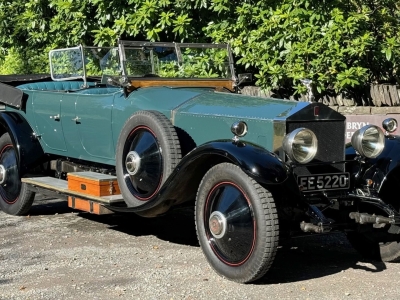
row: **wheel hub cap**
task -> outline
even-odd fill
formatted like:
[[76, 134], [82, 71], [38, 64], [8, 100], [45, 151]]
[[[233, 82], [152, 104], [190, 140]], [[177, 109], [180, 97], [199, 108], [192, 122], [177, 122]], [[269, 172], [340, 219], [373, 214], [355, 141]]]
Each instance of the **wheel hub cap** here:
[[0, 164], [0, 184], [3, 184], [6, 180], [6, 171], [3, 165]]
[[141, 160], [140, 157], [136, 151], [130, 151], [127, 155], [125, 161], [126, 168], [129, 174], [131, 175], [135, 175], [138, 171], [140, 168], [140, 164]]
[[210, 216], [209, 221], [209, 226], [211, 234], [216, 238], [221, 238], [225, 235], [227, 226], [227, 222], [225, 217], [222, 213], [218, 211], [214, 211]]

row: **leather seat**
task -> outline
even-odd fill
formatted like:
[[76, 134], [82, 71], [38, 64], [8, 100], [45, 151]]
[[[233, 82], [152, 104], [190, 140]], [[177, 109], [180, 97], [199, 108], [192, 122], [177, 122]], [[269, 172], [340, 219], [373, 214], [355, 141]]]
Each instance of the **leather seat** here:
[[[59, 91], [78, 90], [82, 89], [83, 82], [81, 81], [52, 81], [50, 82], [44, 82], [28, 83], [17, 86], [17, 88], [21, 89], [22, 90], [40, 90]], [[93, 83], [86, 83], [89, 85], [93, 85]]]
[[109, 94], [117, 92], [122, 90], [119, 88], [111, 88], [105, 87], [103, 88], [92, 88], [80, 90], [75, 92], [75, 93], [82, 94]]

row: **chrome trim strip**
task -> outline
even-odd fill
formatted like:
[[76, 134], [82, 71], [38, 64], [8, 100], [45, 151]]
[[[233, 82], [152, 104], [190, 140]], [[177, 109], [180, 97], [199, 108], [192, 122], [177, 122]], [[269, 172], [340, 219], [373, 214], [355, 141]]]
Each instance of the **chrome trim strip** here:
[[231, 44], [227, 44], [226, 46], [227, 48], [229, 59], [229, 63], [231, 74], [232, 80], [236, 83], [238, 82], [238, 78], [236, 77], [235, 70], [234, 62], [232, 52], [230, 45]]
[[274, 119], [273, 122], [273, 140], [272, 151], [276, 154], [284, 161], [285, 161], [285, 154], [282, 147], [283, 143], [284, 136], [286, 135], [286, 121], [284, 120], [280, 120]]
[[[296, 105], [293, 106], [289, 109], [277, 116], [274, 120], [285, 121], [286, 121], [287, 118], [295, 114], [306, 107], [307, 106], [311, 104], [308, 102], [300, 102], [294, 101], [292, 102], [297, 102]], [[291, 101], [293, 100], [288, 100]]]
[[125, 65], [125, 61], [126, 61], [124, 45], [120, 39], [118, 43], [119, 57], [121, 69], [122, 75], [124, 77], [128, 76], [127, 75], [127, 73]]
[[203, 48], [227, 48], [227, 44], [223, 44], [201, 43], [179, 43], [169, 42], [171, 43], [165, 42], [155, 42], [137, 41], [119, 40], [119, 43], [127, 46], [136, 47], [150, 47], [154, 46], [163, 47], [170, 47], [175, 48], [175, 45], [178, 45], [180, 47], [184, 47]]
[[294, 101], [296, 104], [273, 119], [273, 132], [274, 132], [272, 149], [274, 153], [278, 155], [283, 161], [286, 161], [285, 156], [283, 149], [283, 139], [287, 132], [286, 122], [287, 118], [298, 112], [311, 103], [307, 102], [300, 102]]

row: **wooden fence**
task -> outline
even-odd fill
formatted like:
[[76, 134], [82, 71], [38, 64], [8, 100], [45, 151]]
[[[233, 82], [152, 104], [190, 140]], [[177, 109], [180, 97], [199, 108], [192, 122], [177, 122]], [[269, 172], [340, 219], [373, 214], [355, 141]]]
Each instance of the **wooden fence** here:
[[[400, 89], [397, 85], [387, 84], [374, 84], [369, 87], [359, 92], [352, 95], [344, 93], [337, 94], [333, 91], [329, 91], [322, 95], [315, 98], [314, 101], [323, 103], [330, 106], [339, 106], [352, 107], [356, 106], [371, 107], [389, 107], [400, 106]], [[261, 88], [254, 86], [247, 86], [242, 89], [242, 94], [262, 97], [283, 98], [300, 101], [308, 101], [307, 97], [303, 95], [285, 97], [279, 94], [279, 92], [266, 92], [261, 90]]]

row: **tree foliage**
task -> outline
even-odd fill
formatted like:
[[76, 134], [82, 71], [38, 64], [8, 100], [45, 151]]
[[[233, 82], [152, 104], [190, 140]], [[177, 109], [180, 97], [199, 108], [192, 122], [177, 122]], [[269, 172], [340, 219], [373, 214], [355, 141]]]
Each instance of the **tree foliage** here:
[[232, 9], [222, 10], [232, 2], [221, 0], [219, 4], [212, 7], [216, 11], [227, 11], [218, 23], [209, 24], [205, 32], [216, 41], [230, 41], [241, 64], [257, 68], [260, 72], [257, 76], [259, 85], [268, 88], [275, 88], [283, 86], [291, 86], [303, 92], [305, 87], [299, 81], [303, 78], [310, 78], [319, 92], [329, 88], [344, 90], [370, 82], [383, 81], [392, 81], [398, 77], [398, 64], [400, 60], [400, 36], [399, 32], [400, 16], [398, 1], [318, 1], [308, 0], [286, 1], [258, 1], [244, 2], [235, 9], [232, 16]]
[[72, 46], [79, 44], [106, 46], [115, 44], [118, 38], [139, 40], [193, 42], [230, 42], [239, 66], [256, 72], [257, 84], [265, 89], [286, 88], [302, 93], [305, 87], [299, 83], [301, 78], [310, 78], [318, 92], [322, 92], [328, 88], [343, 91], [373, 82], [393, 82], [398, 80], [400, 57], [400, 2], [393, 0], [352, 0], [346, 1], [328, 0], [240, 0], [84, 0], [80, 1], [68, 0], [3, 0], [0, 4], [0, 73], [28, 73], [47, 72], [47, 54], [49, 49]]

